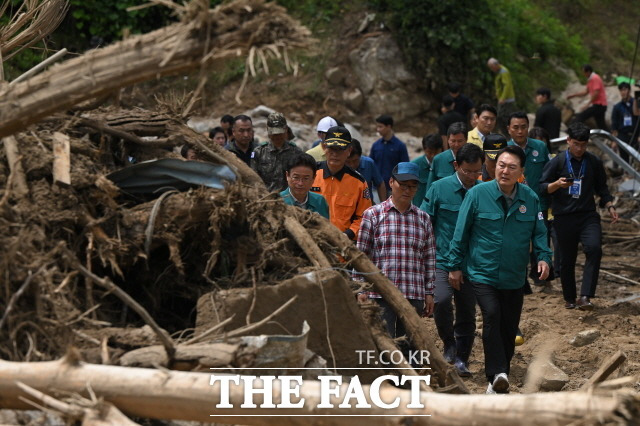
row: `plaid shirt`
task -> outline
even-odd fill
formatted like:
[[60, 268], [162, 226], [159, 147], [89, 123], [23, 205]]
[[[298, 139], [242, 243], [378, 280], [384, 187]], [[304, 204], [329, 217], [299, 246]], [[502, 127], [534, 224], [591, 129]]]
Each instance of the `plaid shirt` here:
[[[389, 199], [366, 210], [363, 215], [357, 242], [357, 247], [368, 256], [371, 260], [394, 285], [396, 285], [407, 299], [424, 300], [426, 295], [433, 295], [436, 253], [434, 234], [429, 215], [413, 205], [403, 213], [396, 209], [390, 197]], [[369, 298], [381, 298], [380, 294], [373, 292], [366, 292]], [[362, 276], [354, 272], [354, 278], [361, 280]]]

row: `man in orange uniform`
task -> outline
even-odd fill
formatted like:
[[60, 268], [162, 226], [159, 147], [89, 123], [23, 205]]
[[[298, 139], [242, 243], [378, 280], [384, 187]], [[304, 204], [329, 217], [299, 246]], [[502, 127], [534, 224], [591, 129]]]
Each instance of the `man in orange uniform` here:
[[347, 159], [351, 153], [351, 135], [345, 127], [336, 126], [329, 129], [324, 144], [325, 153], [327, 160], [319, 163], [319, 167], [311, 191], [321, 194], [328, 202], [331, 222], [352, 240], [356, 239], [364, 211], [372, 205], [369, 190], [365, 179], [358, 173], [346, 165]]

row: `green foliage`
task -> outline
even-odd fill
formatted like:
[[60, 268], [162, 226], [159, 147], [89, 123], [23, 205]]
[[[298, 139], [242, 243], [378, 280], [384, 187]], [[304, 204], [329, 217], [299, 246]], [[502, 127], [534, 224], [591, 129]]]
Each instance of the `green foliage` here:
[[230, 59], [224, 62], [221, 69], [212, 70], [211, 75], [211, 82], [214, 87], [223, 87], [236, 80], [240, 80], [243, 76], [245, 71], [245, 59], [240, 57]]
[[536, 86], [543, 85], [553, 88], [562, 86], [566, 77], [555, 71], [549, 60], [553, 59], [570, 68], [576, 68], [587, 59], [587, 53], [578, 36], [569, 34], [561, 22], [528, 0], [428, 0], [417, 2], [410, 0], [370, 0], [375, 9], [382, 12], [386, 23], [394, 32], [410, 66], [424, 77], [441, 87], [449, 81], [459, 81], [478, 98], [495, 103], [493, 88], [493, 76], [486, 66], [488, 57], [495, 57], [511, 70], [520, 107], [525, 106], [531, 99]]
[[107, 44], [121, 39], [125, 29], [134, 34], [152, 31], [168, 24], [174, 20], [171, 9], [159, 6], [154, 6], [132, 11], [126, 11], [131, 7], [138, 6], [143, 3], [139, 0], [115, 0], [106, 2], [98, 0], [70, 0], [69, 10], [61, 27], [65, 30], [59, 35], [59, 40], [64, 43], [66, 47], [76, 51], [83, 51], [89, 48]]
[[23, 50], [17, 54], [8, 61], [3, 64], [4, 67], [5, 77], [8, 82], [20, 76], [24, 72], [41, 62], [48, 57], [43, 47], [42, 43], [39, 43], [30, 49]]
[[330, 22], [342, 12], [345, 6], [343, 1], [335, 0], [277, 0], [277, 3], [284, 7], [294, 16], [313, 29], [317, 30]]

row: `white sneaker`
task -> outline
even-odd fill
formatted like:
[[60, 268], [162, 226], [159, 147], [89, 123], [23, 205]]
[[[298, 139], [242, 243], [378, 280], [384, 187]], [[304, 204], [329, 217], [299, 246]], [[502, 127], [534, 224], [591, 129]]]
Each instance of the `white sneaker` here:
[[487, 390], [486, 389], [486, 394], [496, 394], [496, 391], [493, 389], [492, 384], [489, 384]]
[[509, 384], [508, 377], [506, 373], [498, 373], [494, 378], [492, 385], [492, 390], [496, 393], [508, 393], [509, 388]]

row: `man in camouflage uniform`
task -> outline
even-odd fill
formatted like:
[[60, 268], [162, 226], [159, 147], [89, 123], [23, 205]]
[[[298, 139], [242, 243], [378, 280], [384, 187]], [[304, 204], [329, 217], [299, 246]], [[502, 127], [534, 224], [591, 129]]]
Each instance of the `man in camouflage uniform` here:
[[293, 157], [302, 152], [294, 143], [287, 141], [287, 123], [285, 118], [282, 113], [274, 112], [269, 115], [267, 121], [267, 129], [269, 138], [268, 142], [263, 143], [253, 151], [251, 159], [251, 168], [258, 173], [270, 192], [275, 191], [280, 192], [288, 187], [285, 172], [286, 166]]

